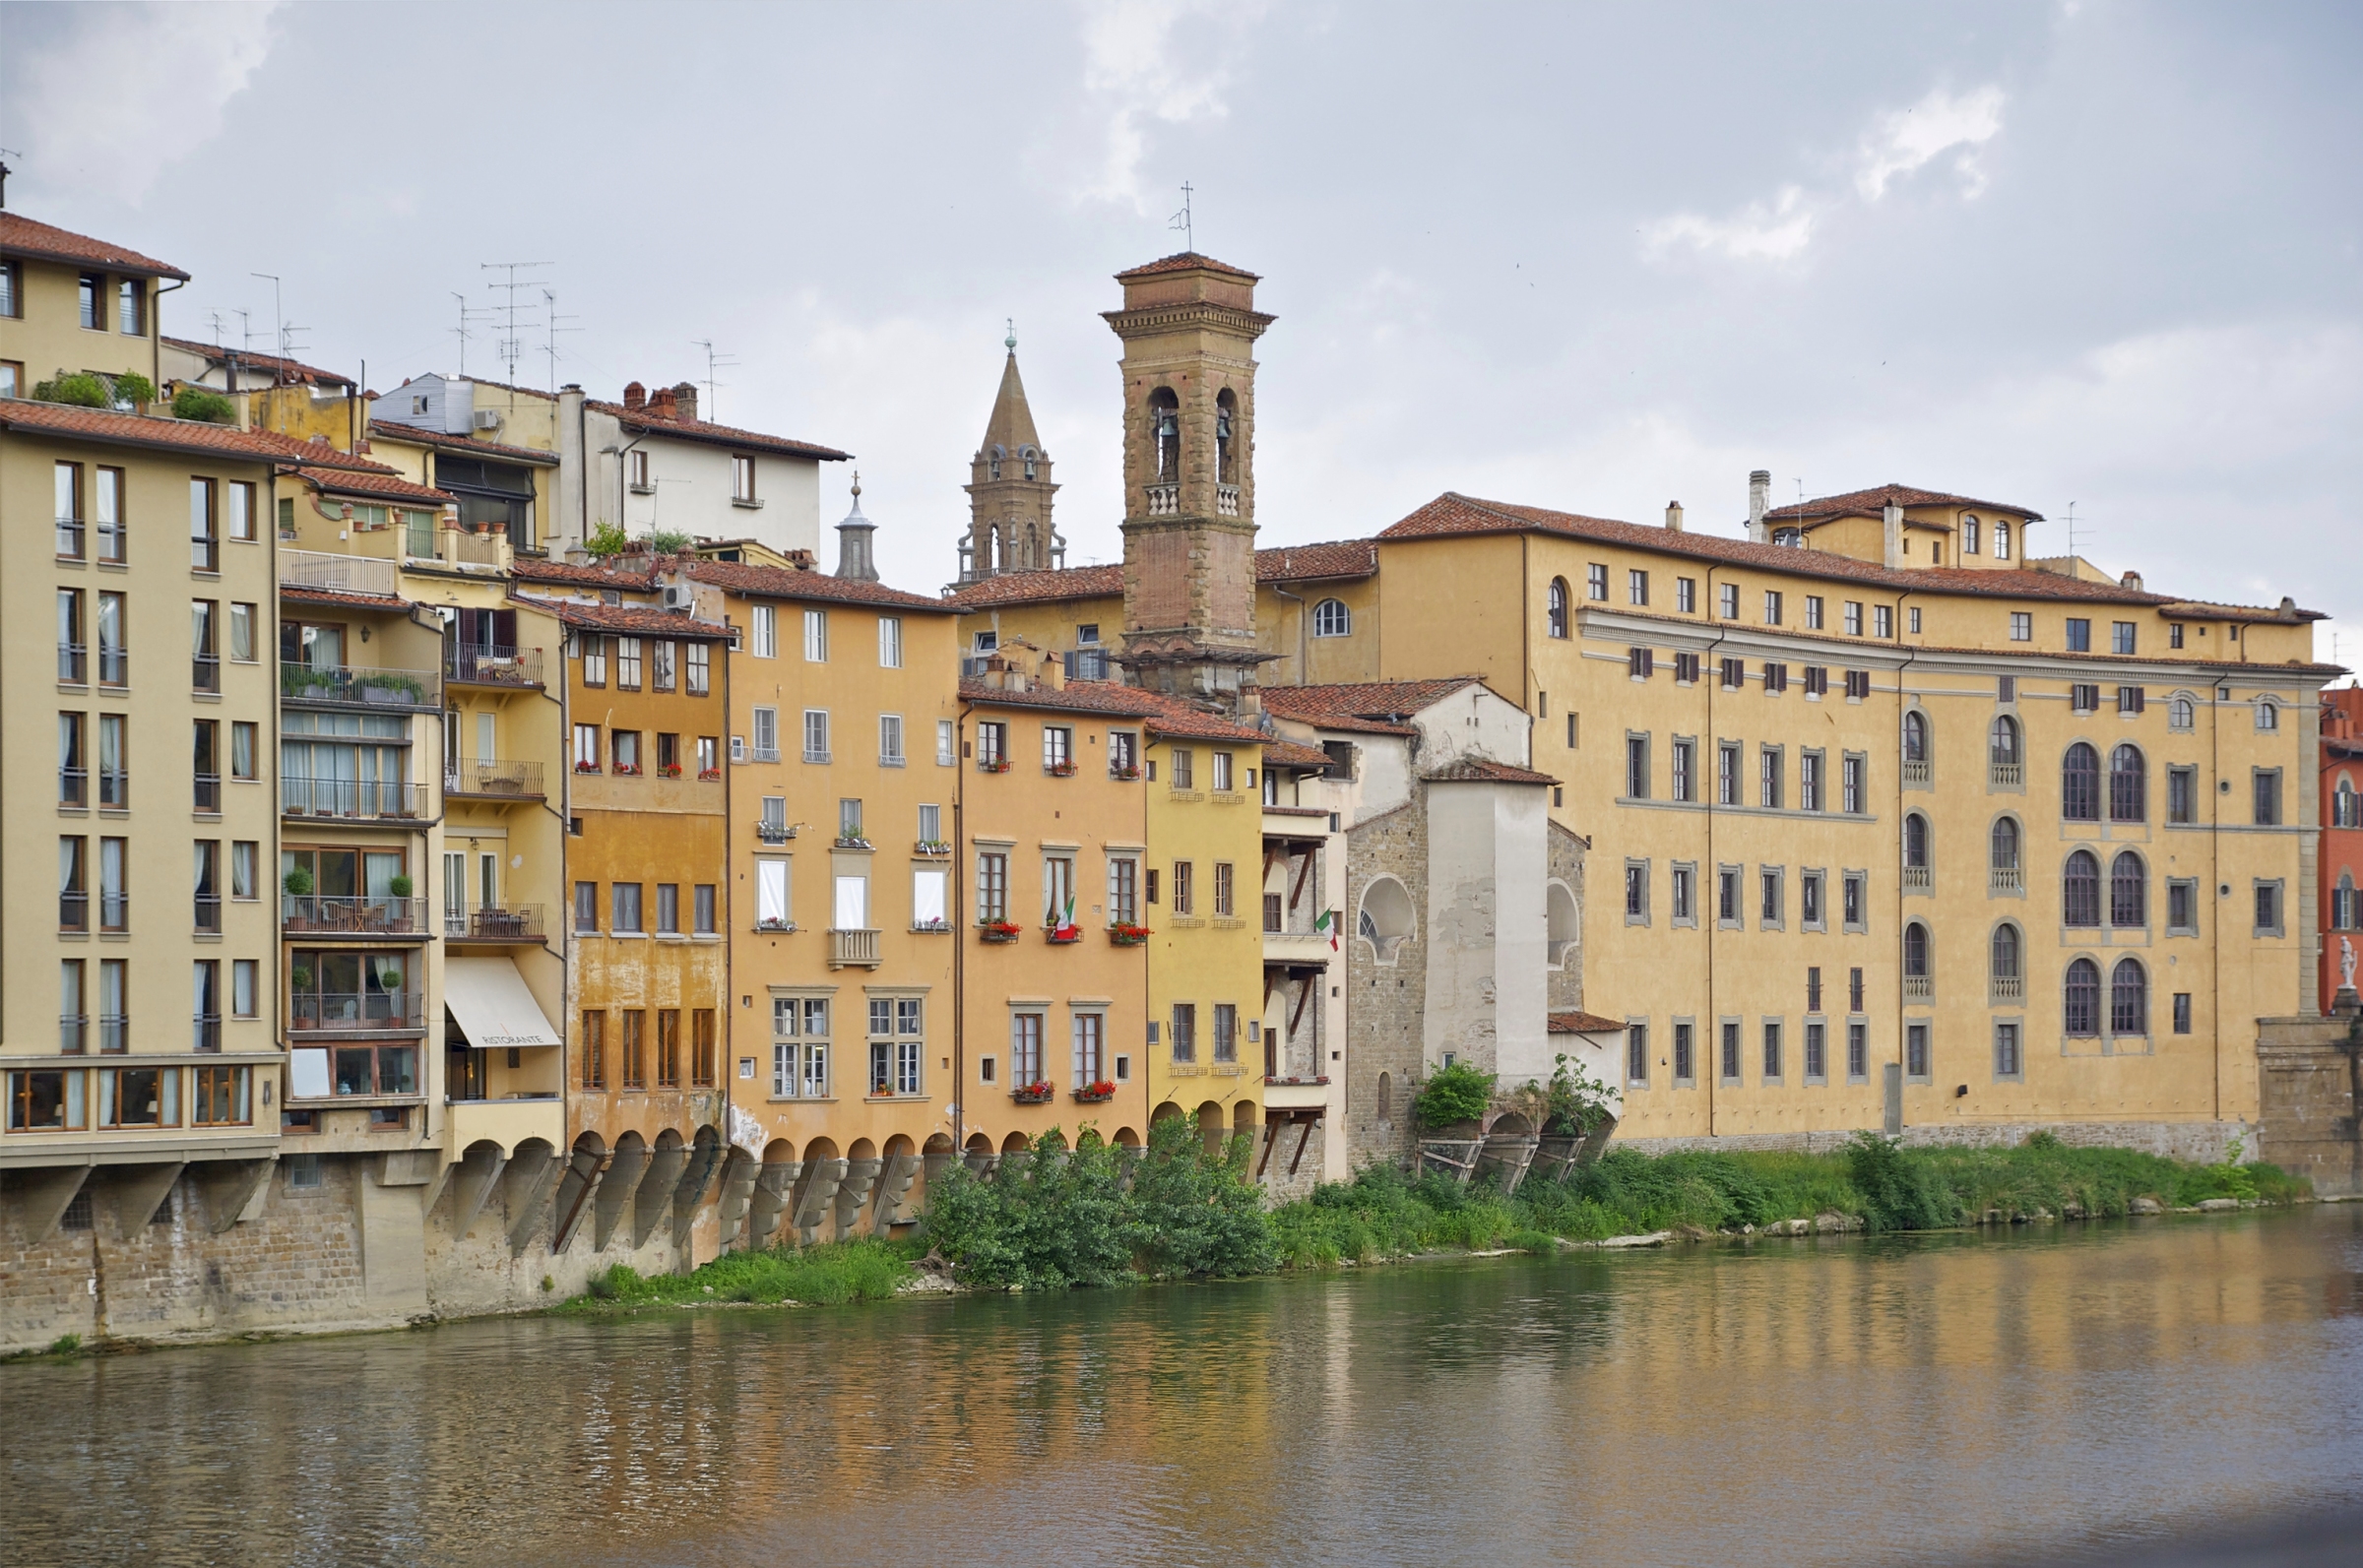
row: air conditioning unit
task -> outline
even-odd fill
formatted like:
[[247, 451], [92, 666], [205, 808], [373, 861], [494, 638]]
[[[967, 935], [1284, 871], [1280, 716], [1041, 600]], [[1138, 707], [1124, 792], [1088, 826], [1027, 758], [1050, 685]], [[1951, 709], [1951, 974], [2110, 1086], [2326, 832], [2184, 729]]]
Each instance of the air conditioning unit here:
[[665, 610], [686, 613], [692, 609], [694, 601], [694, 591], [688, 584], [666, 584], [661, 587], [661, 603]]
[[501, 414], [495, 409], [479, 409], [474, 412], [473, 423], [474, 429], [497, 431], [501, 426], [502, 422]]

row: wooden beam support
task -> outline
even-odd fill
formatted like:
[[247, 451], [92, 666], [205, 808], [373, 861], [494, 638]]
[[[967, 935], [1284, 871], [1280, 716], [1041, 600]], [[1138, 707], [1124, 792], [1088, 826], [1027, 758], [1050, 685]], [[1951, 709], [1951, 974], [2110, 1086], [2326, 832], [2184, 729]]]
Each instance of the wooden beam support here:
[[1289, 909], [1293, 911], [1296, 908], [1314, 860], [1314, 854], [1309, 850], [1304, 855], [1290, 896]]
[[1289, 1167], [1289, 1174], [1292, 1178], [1297, 1172], [1309, 1138], [1309, 1133], [1317, 1118], [1307, 1117], [1299, 1123], [1302, 1129], [1298, 1146]]
[[1309, 998], [1318, 985], [1319, 972], [1302, 975], [1300, 993], [1289, 1025], [1289, 1037], [1293, 1038]]

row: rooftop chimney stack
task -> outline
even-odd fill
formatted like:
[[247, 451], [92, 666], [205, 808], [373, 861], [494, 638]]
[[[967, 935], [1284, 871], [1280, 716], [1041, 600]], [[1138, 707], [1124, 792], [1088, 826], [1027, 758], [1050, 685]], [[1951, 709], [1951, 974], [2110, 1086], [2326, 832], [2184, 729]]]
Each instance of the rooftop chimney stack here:
[[1902, 507], [1892, 499], [1884, 506], [1883, 517], [1884, 541], [1884, 565], [1890, 569], [1898, 569], [1904, 565], [1904, 528]]
[[1769, 470], [1758, 470], [1751, 471], [1749, 478], [1749, 538], [1754, 542], [1762, 543], [1769, 541], [1766, 525], [1771, 477]]
[[685, 421], [696, 421], [699, 417], [698, 388], [694, 383], [686, 381], [675, 385], [671, 390], [673, 403], [677, 412], [676, 417]]
[[622, 398], [623, 407], [629, 411], [637, 412], [644, 408], [647, 401], [646, 390], [642, 383], [634, 381], [627, 384], [623, 389]]
[[2141, 574], [2138, 571], [2128, 571], [2122, 575], [2121, 583], [2122, 587], [2138, 592], [2143, 591], [2143, 580]]
[[1684, 509], [1680, 501], [1669, 501], [1665, 513], [1665, 527], [1669, 532], [1680, 533], [1684, 531]]

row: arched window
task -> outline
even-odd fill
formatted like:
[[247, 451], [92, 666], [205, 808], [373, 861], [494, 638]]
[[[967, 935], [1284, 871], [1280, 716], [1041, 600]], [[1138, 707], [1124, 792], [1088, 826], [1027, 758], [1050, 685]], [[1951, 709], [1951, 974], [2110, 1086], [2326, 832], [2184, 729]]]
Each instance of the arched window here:
[[2279, 728], [2279, 706], [2270, 699], [2260, 699], [2256, 707], [2255, 728], [2260, 731], [2273, 731]]
[[2099, 889], [2099, 866], [2096, 856], [2088, 850], [2078, 849], [2068, 855], [2063, 872], [2063, 923], [2070, 927], [2095, 927], [2100, 925]]
[[2145, 820], [2145, 763], [2141, 750], [2128, 742], [2113, 748], [2110, 758], [2109, 783], [2109, 815], [2112, 822], [2139, 823]]
[[1548, 588], [1547, 624], [1548, 634], [1551, 638], [1563, 640], [1568, 638], [1569, 590], [1565, 578], [1554, 577]]
[[1228, 388], [1217, 396], [1216, 432], [1216, 483], [1233, 484], [1237, 482], [1233, 472], [1234, 451], [1234, 424], [1237, 400]]
[[2140, 1036], [2148, 1034], [2147, 993], [2146, 972], [2135, 958], [2127, 957], [2119, 961], [2112, 972], [2110, 990], [2110, 1035], [2120, 1036]]
[[1994, 980], [2015, 982], [2021, 977], [2021, 938], [2017, 926], [2007, 922], [1994, 928], [1990, 946], [1990, 972]]
[[1391, 1121], [1392, 1107], [1392, 1086], [1391, 1073], [1382, 1071], [1378, 1076], [1376, 1096], [1376, 1107], [1377, 1119], [1382, 1122]]
[[2014, 818], [2005, 816], [1995, 821], [1990, 832], [1990, 869], [1997, 874], [1998, 883], [2006, 875], [2013, 886], [2021, 869], [2021, 838], [2019, 826]]
[[1907, 763], [1925, 764], [1929, 759], [1929, 729], [1926, 715], [1918, 710], [1906, 711], [1903, 717], [1903, 760]]
[[1906, 978], [1926, 980], [1931, 976], [1931, 942], [1928, 927], [1918, 920], [1906, 924], [1903, 935], [1903, 972]]
[[1930, 865], [1930, 826], [1925, 816], [1916, 812], [1907, 814], [1904, 824], [1904, 863], [1907, 869], [1927, 870]]
[[2341, 871], [2332, 893], [2331, 914], [2331, 929], [2342, 931], [2363, 930], [2363, 891], [2358, 891], [2351, 872]]
[[2062, 778], [2062, 817], [2071, 821], [2098, 821], [2100, 812], [2099, 759], [2096, 751], [2089, 743], [2077, 742], [2069, 748], [2063, 761]]
[[2172, 698], [2169, 705], [2169, 729], [2180, 731], [2189, 731], [2195, 727], [2195, 703], [2190, 697], [2178, 695]]
[[1413, 936], [1415, 929], [1412, 901], [1402, 883], [1391, 876], [1381, 876], [1373, 881], [1363, 893], [1357, 923], [1358, 934], [1372, 943], [1377, 962], [1391, 965], [1402, 943]]
[[997, 443], [990, 447], [989, 457], [989, 477], [996, 480], [1001, 477], [1001, 465], [1004, 455], [1004, 449]]
[[1148, 404], [1148, 414], [1153, 445], [1154, 470], [1152, 482], [1164, 486], [1179, 483], [1181, 449], [1178, 399], [1170, 389], [1161, 388], [1151, 394]]
[[1979, 519], [1973, 516], [1965, 516], [1962, 521], [1962, 554], [1967, 555], [1981, 554], [1982, 525]]
[[2111, 865], [2109, 906], [2111, 926], [2123, 928], [2139, 928], [2146, 923], [2146, 887], [2145, 866], [2138, 854], [2130, 849], [2118, 853]]
[[2068, 965], [2063, 983], [2064, 1033], [2070, 1036], [2088, 1037], [2099, 1035], [2100, 971], [2090, 958], [2078, 958]]
[[2011, 532], [2012, 526], [2009, 522], [1998, 520], [1993, 524], [1994, 558], [1998, 560], [2009, 559], [2011, 554]]
[[1995, 718], [1990, 729], [1990, 759], [1996, 767], [2016, 767], [2020, 762], [2020, 730], [2017, 721], [2008, 714]]
[[1024, 463], [1024, 475], [1029, 480], [1038, 479], [1038, 452], [1032, 445], [1021, 447], [1020, 455]]
[[1318, 601], [1313, 612], [1313, 636], [1323, 638], [1349, 636], [1353, 628], [1350, 608], [1340, 599], [1329, 597]]

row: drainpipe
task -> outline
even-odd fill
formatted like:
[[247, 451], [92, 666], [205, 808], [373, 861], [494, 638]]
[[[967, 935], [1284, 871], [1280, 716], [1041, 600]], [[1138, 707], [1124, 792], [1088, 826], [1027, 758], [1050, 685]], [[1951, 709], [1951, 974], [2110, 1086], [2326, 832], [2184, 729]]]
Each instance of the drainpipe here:
[[1272, 586], [1272, 592], [1277, 596], [1298, 605], [1299, 647], [1297, 660], [1297, 684], [1302, 686], [1310, 684], [1307, 667], [1308, 651], [1306, 618], [1307, 614], [1306, 599], [1289, 593], [1275, 582]]
[[[1715, 750], [1718, 773], [1717, 784], [1705, 790], [1707, 832], [1705, 865], [1718, 876], [1716, 916], [1700, 920], [1706, 936], [1706, 988], [1708, 1005], [1710, 1071], [1699, 1075], [1707, 1086], [1708, 1137], [1718, 1136], [1718, 1107], [1716, 1092], [1720, 1076], [1720, 1016], [1715, 1004], [1715, 945], [1720, 926], [1719, 900], [1719, 864], [1715, 855], [1715, 817], [1720, 791], [1719, 742], [1714, 725], [1715, 697], [1720, 681], [1718, 650], [1722, 647], [1728, 632], [1719, 628], [1709, 646], [1709, 658], [1717, 658], [1716, 680], [1707, 681], [1705, 668], [1700, 670], [1701, 684], [1706, 688], [1706, 721], [1702, 737]], [[1707, 603], [1714, 605], [1715, 573], [1719, 568], [1709, 566], [1706, 577]]]
[[[954, 1083], [951, 1095], [953, 1158], [955, 1164], [964, 1159], [964, 1118], [967, 1084], [965, 1073], [965, 996], [966, 917], [953, 920], [954, 943], [952, 976], [953, 1004], [953, 1059]], [[964, 702], [955, 721], [952, 857], [947, 884], [947, 914], [955, 914], [967, 909], [960, 892], [960, 866], [969, 850], [964, 822], [964, 802], [968, 722], [974, 708]]]
[[[1899, 758], [1897, 773], [1894, 858], [1899, 914], [1903, 908], [1902, 847], [1905, 810], [1903, 802], [1903, 769]], [[1897, 671], [1897, 700], [1895, 736], [1900, 750], [1900, 721], [1905, 702], [1906, 673], [1914, 661], [1914, 655], [1909, 646], [1905, 644], [1905, 657]], [[1908, 1063], [1905, 1058], [1905, 1035], [1903, 986], [1898, 986], [1898, 1033], [1896, 1048], [1899, 1072], [1908, 1085]], [[1905, 623], [1905, 602], [1912, 595], [1905, 590], [1896, 602], [1897, 624], [1895, 636], [1900, 644]], [[1933, 1087], [1933, 1023], [1932, 1019], [1931, 1065], [1930, 1079]], [[1899, 941], [1905, 920], [1899, 917], [1898, 927]], [[1899, 1097], [1899, 1134], [1901, 1122], [1901, 1109]], [[1933, 951], [1934, 934], [1932, 929], [1930, 938]], [[1934, 738], [1932, 733], [1930, 739], [1933, 750]], [[1900, 950], [1898, 972], [1900, 979]]]

